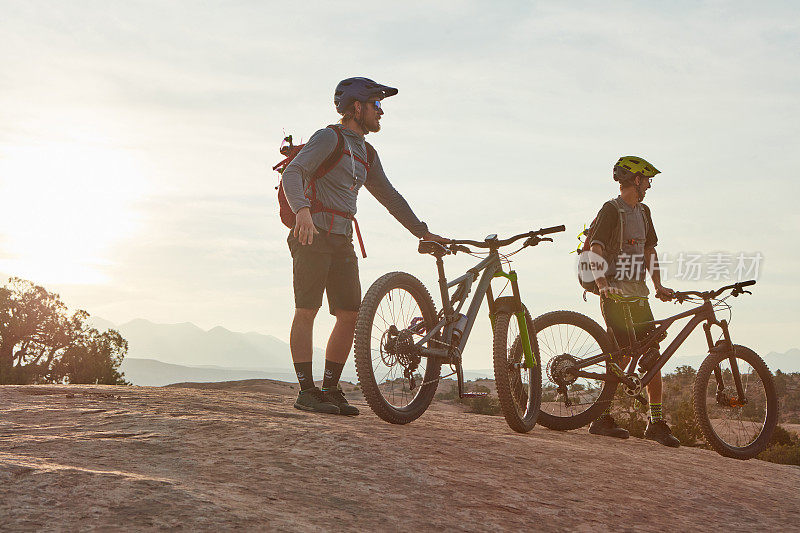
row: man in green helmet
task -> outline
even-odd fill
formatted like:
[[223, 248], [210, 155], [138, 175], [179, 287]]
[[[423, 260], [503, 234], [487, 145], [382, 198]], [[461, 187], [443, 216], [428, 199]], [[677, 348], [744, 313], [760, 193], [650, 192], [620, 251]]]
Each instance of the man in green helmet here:
[[[604, 258], [607, 264], [606, 272], [597, 271], [595, 277], [601, 299], [601, 310], [606, 323], [620, 347], [628, 346], [630, 341], [625, 323], [625, 306], [629, 307], [634, 324], [654, 320], [647, 298], [649, 291], [645, 281], [645, 271], [649, 271], [656, 293], [656, 297], [665, 301], [671, 298], [672, 290], [662, 286], [655, 247], [658, 241], [649, 208], [642, 202], [654, 176], [661, 172], [641, 157], [623, 155], [614, 166], [612, 178], [619, 183], [620, 196], [604, 204], [596, 219], [596, 228], [591, 236], [590, 251]], [[664, 420], [662, 410], [662, 380], [659, 372], [647, 386], [650, 414], [645, 437], [671, 447], [679, 447], [680, 443]], [[590, 424], [589, 433], [627, 439], [630, 433], [617, 425], [610, 415], [610, 404], [605, 413]], [[649, 369], [659, 356], [658, 348], [654, 348], [639, 361], [640, 370]], [[642, 297], [637, 303], [625, 304], [613, 300], [611, 294]], [[636, 337], [640, 338], [653, 329], [653, 325], [635, 328]]]

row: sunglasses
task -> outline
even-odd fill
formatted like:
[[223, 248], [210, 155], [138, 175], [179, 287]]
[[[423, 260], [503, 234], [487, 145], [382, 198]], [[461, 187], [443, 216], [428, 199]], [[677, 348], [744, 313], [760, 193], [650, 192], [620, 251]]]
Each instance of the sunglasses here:
[[380, 100], [370, 100], [370, 101], [363, 102], [367, 104], [372, 104], [375, 108], [377, 110], [382, 110], [381, 104]]

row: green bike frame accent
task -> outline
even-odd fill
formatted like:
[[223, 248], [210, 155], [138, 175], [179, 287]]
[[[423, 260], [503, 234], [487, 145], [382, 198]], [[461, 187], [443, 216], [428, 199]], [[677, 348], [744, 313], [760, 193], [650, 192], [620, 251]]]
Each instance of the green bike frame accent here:
[[[513, 297], [517, 306], [515, 313], [519, 328], [526, 368], [532, 368], [538, 365], [538, 363], [532, 349], [524, 309], [522, 305], [518, 287], [516, 272], [512, 270], [507, 273], [502, 270], [498, 270], [493, 277], [503, 277], [511, 281]], [[492, 316], [492, 325], [494, 329], [494, 319]]]

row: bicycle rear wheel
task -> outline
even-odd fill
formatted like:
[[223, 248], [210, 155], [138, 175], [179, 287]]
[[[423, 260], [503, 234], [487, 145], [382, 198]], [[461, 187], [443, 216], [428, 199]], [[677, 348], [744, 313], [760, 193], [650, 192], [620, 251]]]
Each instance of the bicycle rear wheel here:
[[[702, 363], [696, 377], [693, 390], [694, 409], [697, 421], [708, 444], [721, 455], [738, 459], [751, 459], [766, 448], [777, 423], [778, 413], [778, 402], [772, 375], [763, 360], [751, 349], [738, 345], [733, 345], [733, 351], [711, 353]], [[733, 374], [738, 371], [745, 398], [739, 398]]]
[[421, 416], [431, 403], [438, 385], [441, 365], [415, 355], [407, 348], [420, 340], [425, 331], [430, 331], [436, 324], [436, 311], [434, 302], [424, 285], [415, 277], [403, 272], [393, 272], [384, 275], [374, 282], [367, 292], [361, 304], [357, 319], [354, 340], [355, 366], [364, 397], [375, 414], [385, 421], [397, 424], [406, 424]]
[[495, 383], [502, 411], [507, 422], [512, 429], [521, 433], [529, 432], [535, 425], [538, 417], [541, 400], [541, 392], [542, 372], [532, 323], [529, 314], [525, 313], [531, 346], [537, 364], [531, 368], [523, 368], [524, 356], [516, 315], [502, 312], [496, 314], [494, 328], [493, 356]]
[[608, 380], [573, 377], [567, 370], [582, 359], [614, 351], [613, 345], [606, 331], [592, 319], [582, 314], [570, 311], [554, 311], [537, 317], [534, 321], [534, 331], [538, 342], [541, 364], [546, 369], [542, 387], [542, 400], [538, 422], [548, 428], [558, 430], [576, 429], [586, 425], [599, 416], [612, 400], [618, 381], [607, 374], [604, 362], [584, 368], [585, 371], [607, 376]]

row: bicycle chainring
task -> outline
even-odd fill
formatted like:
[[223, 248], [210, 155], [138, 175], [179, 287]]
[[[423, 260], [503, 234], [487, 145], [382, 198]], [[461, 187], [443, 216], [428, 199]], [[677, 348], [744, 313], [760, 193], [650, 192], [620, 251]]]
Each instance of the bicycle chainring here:
[[634, 383], [634, 387], [630, 387], [626, 384], [623, 383], [623, 386], [625, 394], [631, 397], [635, 397], [639, 395], [643, 388], [641, 380], [638, 376], [634, 375], [627, 375], [626, 377]]

